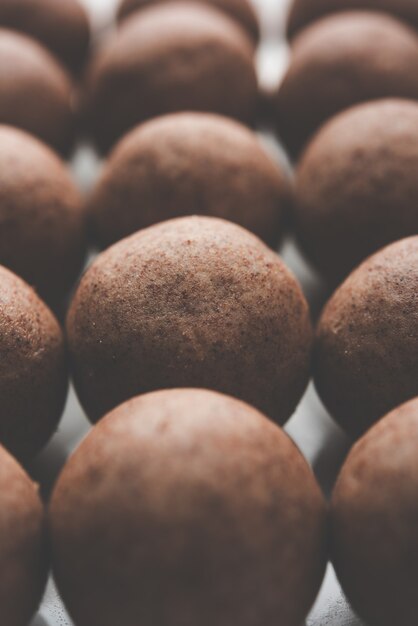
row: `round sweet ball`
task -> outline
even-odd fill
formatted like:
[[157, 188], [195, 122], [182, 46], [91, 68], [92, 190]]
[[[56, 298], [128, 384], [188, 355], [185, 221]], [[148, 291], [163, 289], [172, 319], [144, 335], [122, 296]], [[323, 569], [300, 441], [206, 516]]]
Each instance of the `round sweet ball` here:
[[418, 543], [416, 530], [418, 523], [418, 505], [416, 496], [418, 488], [418, 397], [391, 412], [372, 428], [351, 451], [343, 467], [335, 488], [332, 501], [332, 549], [334, 565], [343, 588], [354, 608], [369, 626], [410, 626], [416, 623], [418, 611], [418, 600], [416, 592], [416, 581], [418, 577]]
[[73, 143], [74, 115], [72, 99], [73, 86], [68, 74], [47, 49], [30, 37], [4, 28], [0, 28], [0, 124], [6, 124], [20, 128], [36, 136], [60, 151], [67, 152]]
[[51, 312], [28, 285], [12, 272], [0, 266], [0, 396], [2, 400], [0, 412], [0, 442], [19, 458], [26, 460], [34, 456], [48, 441], [56, 429], [65, 404], [68, 383], [66, 358], [63, 335], [60, 326]]
[[291, 38], [310, 23], [331, 13], [349, 10], [375, 10], [389, 13], [409, 23], [415, 27], [418, 27], [418, 6], [416, 0], [314, 0], [293, 0], [290, 7], [287, 23], [287, 33], [289, 38]]
[[65, 466], [53, 494], [49, 517], [52, 541], [54, 575], [63, 598], [75, 623], [92, 626], [129, 626], [133, 624], [154, 624], [160, 626], [230, 626], [234, 624], [254, 624], [300, 626], [314, 601], [323, 577], [326, 559], [326, 506], [309, 466], [287, 435], [253, 408], [235, 399], [205, 390], [176, 389], [160, 391], [130, 400], [112, 412], [94, 428]]
[[203, 214], [228, 219], [241, 225], [259, 236], [273, 247], [277, 245], [283, 230], [283, 223], [290, 204], [291, 189], [289, 180], [283, 169], [274, 162], [253, 132], [233, 120], [206, 113], [178, 113], [157, 118], [141, 125], [120, 142], [107, 163], [89, 202], [89, 210], [94, 236], [100, 246], [105, 247], [126, 236], [160, 221], [183, 215]]
[[31, 285], [51, 304], [58, 304], [74, 284], [82, 268], [86, 250], [85, 215], [80, 196], [63, 162], [46, 146], [26, 133], [11, 127], [0, 125], [0, 263], [24, 278]]
[[93, 422], [120, 403], [143, 392], [172, 387], [200, 387], [214, 389], [242, 399], [259, 408], [280, 423], [284, 423], [293, 412], [307, 384], [310, 372], [311, 326], [307, 304], [296, 280], [277, 255], [253, 235], [235, 224], [215, 218], [201, 217], [186, 217], [168, 221], [141, 231], [118, 243], [100, 255], [84, 275], [72, 301], [67, 318], [67, 331], [76, 388], [83, 406]]
[[9, 626], [24, 626], [28, 624], [39, 605], [45, 588], [49, 566], [46, 549], [45, 517], [44, 508], [39, 497], [37, 487], [17, 462], [4, 448], [0, 446], [0, 566], [2, 573], [0, 580], [0, 623]]
[[0, 26], [23, 32], [40, 41], [59, 59], [72, 71], [79, 71], [86, 58], [90, 39], [90, 29], [88, 17], [86, 12], [78, 0], [0, 0]]
[[418, 76], [416, 69], [418, 62], [418, 34], [403, 23], [384, 13], [361, 11], [353, 11], [329, 16], [304, 29], [294, 41], [289, 67], [276, 95], [275, 116], [277, 131], [293, 155], [297, 155], [320, 126], [332, 116], [353, 105], [370, 100], [388, 97], [418, 99]]
[[86, 124], [100, 149], [107, 150], [124, 134], [137, 124], [149, 118], [168, 113], [184, 110], [204, 111], [222, 114], [250, 124], [254, 121], [258, 89], [253, 56], [253, 44], [243, 29], [227, 16], [205, 3], [189, 2], [162, 2], [138, 12], [125, 22], [112, 34], [93, 58], [87, 73], [85, 98]]
[[[260, 39], [260, 26], [257, 14], [251, 0], [195, 0], [207, 4], [208, 4], [225, 13], [243, 27], [253, 40], [256, 42]], [[134, 12], [138, 10], [160, 1], [170, 1], [168, 0], [121, 0], [118, 12], [118, 18], [121, 20], [129, 16]]]
[[351, 270], [372, 253], [393, 241], [418, 233], [418, 181], [416, 175], [418, 168], [418, 103], [404, 100], [384, 100], [360, 105], [338, 115], [325, 125], [308, 147], [297, 169], [294, 209], [295, 225], [300, 243], [308, 258], [332, 284], [338, 284]]
[[418, 394], [418, 235], [391, 244], [368, 259], [353, 272], [337, 290], [324, 309], [317, 330], [314, 370], [315, 383], [320, 396], [332, 415], [349, 434], [357, 438], [382, 416], [392, 409]]

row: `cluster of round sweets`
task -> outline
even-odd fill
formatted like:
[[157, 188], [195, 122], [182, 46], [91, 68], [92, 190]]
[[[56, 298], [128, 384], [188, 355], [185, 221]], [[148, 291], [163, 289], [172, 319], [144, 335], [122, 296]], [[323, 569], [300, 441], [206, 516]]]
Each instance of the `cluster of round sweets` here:
[[[254, 53], [260, 35], [257, 17], [248, 0], [126, 0], [120, 3], [118, 25], [89, 53], [90, 23], [77, 0], [0, 0], [0, 443], [0, 569], [0, 624], [25, 626], [40, 602], [52, 558], [55, 580], [76, 626], [232, 626], [301, 626], [321, 585], [329, 553], [349, 600], [370, 626], [412, 626], [417, 618], [418, 538], [418, 174], [418, 45], [416, 0], [294, 0], [289, 16], [290, 66], [272, 103], [277, 131], [297, 160], [295, 180], [266, 151], [251, 128], [259, 112]], [[281, 428], [293, 413], [312, 375], [323, 404], [352, 439], [360, 438], [345, 462], [328, 508], [308, 464]], [[45, 446], [57, 428], [66, 401], [69, 369], [82, 406], [93, 423], [97, 423], [64, 467], [45, 514], [35, 485], [11, 454], [25, 464]], [[304, 253], [334, 290], [313, 332], [309, 307], [297, 281], [274, 251], [289, 223]], [[102, 152], [111, 151], [87, 202], [81, 197], [56, 150], [67, 154], [81, 128]], [[105, 250], [93, 261], [70, 296], [82, 268], [89, 242]], [[67, 308], [65, 334], [51, 309], [58, 313]]]

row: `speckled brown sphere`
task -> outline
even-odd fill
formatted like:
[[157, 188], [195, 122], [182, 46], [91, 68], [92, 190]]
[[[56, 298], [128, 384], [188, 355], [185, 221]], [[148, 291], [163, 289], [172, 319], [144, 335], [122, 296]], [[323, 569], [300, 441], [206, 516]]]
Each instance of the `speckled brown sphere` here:
[[49, 302], [57, 304], [70, 290], [82, 268], [86, 250], [85, 221], [81, 198], [63, 163], [51, 150], [28, 134], [13, 128], [0, 125], [0, 263], [21, 276], [30, 284]]
[[291, 38], [300, 30], [312, 22], [331, 13], [350, 10], [372, 10], [386, 12], [395, 16], [409, 23], [414, 27], [418, 27], [418, 5], [416, 0], [293, 0], [291, 4], [288, 19], [287, 28], [288, 36]]
[[[239, 23], [247, 32], [254, 41], [258, 41], [260, 34], [260, 27], [257, 14], [251, 0], [195, 0], [198, 2], [202, 2], [222, 11]], [[130, 15], [134, 12], [157, 2], [168, 1], [177, 1], [175, 0], [121, 0], [118, 12], [118, 18], [123, 19]]]
[[184, 110], [206, 111], [222, 114], [250, 124], [254, 121], [257, 98], [257, 80], [254, 66], [252, 42], [242, 29], [230, 18], [204, 3], [188, 2], [158, 3], [139, 12], [124, 22], [117, 32], [110, 36], [100, 51], [93, 57], [86, 80], [87, 90], [86, 95], [87, 123], [97, 144], [102, 150], [106, 150], [127, 131], [143, 120], [163, 114]]
[[48, 563], [46, 553], [44, 509], [39, 497], [37, 487], [10, 454], [0, 445], [0, 567], [2, 574], [0, 578], [0, 623], [5, 626], [26, 626], [37, 609], [41, 600], [47, 579]]
[[290, 204], [291, 189], [287, 175], [270, 157], [254, 133], [232, 120], [211, 114], [199, 113], [179, 113], [161, 117], [141, 125], [124, 139], [113, 152], [90, 199], [89, 208], [95, 239], [103, 248], [140, 229], [170, 218], [183, 215], [204, 214], [231, 220], [255, 233], [273, 247], [277, 246], [282, 233], [284, 217]]
[[0, 419], [0, 442], [19, 458], [27, 459], [35, 455], [47, 442], [55, 430], [63, 410], [67, 392], [67, 369], [63, 335], [58, 323], [52, 313], [25, 282], [8, 270], [0, 266], [0, 396], [1, 400]]
[[418, 103], [404, 100], [385, 100], [360, 105], [340, 114], [325, 125], [308, 147], [298, 167], [294, 207], [295, 227], [303, 249], [309, 259], [332, 284], [336, 284], [369, 255], [393, 241], [418, 233]]
[[0, 28], [0, 124], [6, 124], [18, 127], [38, 137], [60, 151], [68, 151], [72, 144], [73, 136], [72, 82], [60, 63], [40, 44], [28, 36], [9, 30]]
[[98, 257], [83, 277], [72, 302], [67, 319], [67, 331], [77, 393], [88, 415], [94, 421], [125, 400], [140, 393], [168, 387], [201, 387], [214, 389], [240, 398], [259, 408], [280, 423], [284, 423], [293, 412], [307, 384], [310, 368], [311, 328], [307, 303], [296, 280], [277, 255], [252, 234], [236, 225], [220, 219], [204, 217], [187, 217], [173, 220], [146, 229], [116, 244]]
[[158, 626], [230, 626], [235, 623], [244, 626], [300, 626], [313, 602], [321, 584], [326, 562], [326, 509], [322, 496], [308, 465], [287, 435], [253, 408], [232, 398], [204, 390], [181, 389], [161, 391], [136, 398], [117, 408], [95, 427], [69, 461], [59, 479], [52, 498], [50, 513], [54, 574], [63, 598], [77, 626], [130, 626], [134, 624], [152, 624]]
[[294, 41], [290, 65], [277, 93], [276, 106], [276, 126], [279, 134], [293, 154], [297, 154], [323, 122], [346, 108], [365, 101], [388, 97], [418, 99], [418, 37], [417, 33], [402, 22], [384, 13], [360, 11], [334, 14], [326, 17], [305, 29]]
[[418, 394], [418, 235], [391, 244], [368, 259], [353, 272], [336, 292], [325, 307], [317, 329], [314, 372], [316, 386], [322, 400], [333, 416], [348, 433], [354, 436], [360, 435], [384, 414]]
[[343, 588], [354, 608], [369, 626], [411, 626], [416, 623], [418, 611], [418, 598], [416, 592], [418, 577], [418, 503], [416, 495], [418, 490], [418, 397], [389, 414], [370, 430], [351, 451], [344, 465], [334, 491], [332, 503], [332, 548], [334, 565]]
[[79, 70], [85, 60], [89, 44], [90, 34], [89, 20], [85, 10], [77, 0], [0, 0], [0, 25], [14, 30], [21, 31], [37, 39], [42, 43], [67, 66], [73, 71]]

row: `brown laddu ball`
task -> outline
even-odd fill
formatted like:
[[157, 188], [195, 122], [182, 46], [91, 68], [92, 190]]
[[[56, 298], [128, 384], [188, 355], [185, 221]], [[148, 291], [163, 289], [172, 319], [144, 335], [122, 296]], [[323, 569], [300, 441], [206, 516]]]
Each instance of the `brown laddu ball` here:
[[152, 624], [156, 626], [230, 626], [235, 623], [244, 626], [300, 626], [313, 602], [321, 584], [326, 562], [326, 507], [312, 472], [296, 447], [284, 432], [251, 407], [235, 399], [205, 390], [180, 389], [160, 391], [133, 399], [113, 411], [94, 428], [65, 466], [53, 494], [49, 518], [51, 531], [54, 573], [59, 589], [71, 615], [78, 626], [130, 626], [134, 624]]
[[235, 121], [211, 114], [199, 113], [179, 113], [157, 118], [141, 125], [120, 142], [107, 163], [88, 204], [95, 240], [103, 247], [154, 223], [182, 215], [204, 214], [231, 220], [254, 232], [273, 247], [277, 245], [283, 230], [283, 222], [291, 201], [291, 186], [286, 173], [267, 153], [254, 133]]
[[87, 74], [85, 99], [86, 123], [97, 144], [102, 150], [106, 150], [126, 132], [140, 122], [159, 115], [184, 110], [208, 111], [225, 115], [247, 123], [254, 121], [257, 98], [257, 79], [254, 66], [252, 41], [231, 18], [204, 3], [188, 2], [158, 3], [139, 12], [123, 23], [116, 33], [112, 34], [93, 58]]
[[335, 117], [322, 128], [308, 147], [297, 169], [294, 212], [296, 232], [307, 257], [332, 284], [336, 284], [364, 259], [377, 250], [393, 241], [418, 233], [418, 180], [416, 174], [418, 170], [418, 103], [404, 100], [383, 100], [357, 106]]
[[306, 0], [292, 0], [290, 7], [287, 24], [287, 31], [289, 38], [291, 38], [310, 23], [323, 17], [331, 13], [350, 10], [372, 10], [386, 12], [395, 16], [409, 23], [415, 27], [418, 27], [418, 5], [416, 0]]
[[28, 459], [36, 454], [47, 442], [56, 429], [65, 404], [68, 382], [66, 356], [62, 331], [53, 314], [26, 283], [7, 269], [0, 266], [0, 396], [2, 400], [0, 415], [0, 442], [14, 454], [22, 459]]
[[220, 219], [204, 217], [187, 217], [168, 221], [141, 231], [114, 245], [98, 257], [83, 277], [72, 301], [67, 318], [67, 333], [73, 364], [74, 380], [79, 397], [91, 420], [96, 421], [121, 402], [140, 393], [168, 387], [201, 387], [214, 389], [240, 398], [261, 409], [278, 422], [283, 424], [293, 412], [307, 384], [310, 368], [311, 328], [307, 303], [296, 280], [277, 255], [252, 234], [236, 225]]
[[0, 28], [0, 124], [6, 124], [18, 127], [36, 136], [60, 151], [67, 152], [73, 143], [74, 115], [72, 102], [73, 86], [68, 74], [48, 50], [32, 38], [8, 29]]
[[86, 250], [85, 213], [81, 198], [63, 162], [46, 146], [31, 136], [17, 129], [0, 125], [0, 263], [21, 276], [30, 284], [49, 302], [56, 305], [69, 292], [82, 268]]
[[416, 69], [418, 62], [418, 34], [403, 23], [385, 13], [354, 11], [329, 16], [304, 29], [294, 41], [290, 64], [277, 93], [275, 110], [277, 131], [293, 155], [297, 155], [318, 128], [332, 116], [353, 105], [370, 100], [389, 97], [418, 99], [418, 76]]
[[0, 622], [6, 626], [26, 626], [38, 608], [45, 588], [49, 566], [46, 550], [46, 540], [44, 508], [40, 500], [37, 487], [11, 455], [0, 445], [0, 566], [2, 573], [0, 580]]
[[[255, 42], [259, 40], [260, 36], [260, 29], [259, 20], [255, 8], [250, 0], [195, 0], [212, 6], [224, 12], [240, 24], [247, 32]], [[120, 20], [132, 15], [132, 13], [149, 5], [157, 2], [166, 1], [177, 1], [175, 0], [122, 0], [119, 5], [118, 16]]]
[[79, 71], [86, 58], [90, 37], [90, 29], [88, 17], [82, 5], [76, 0], [0, 0], [0, 25], [14, 30], [21, 31], [40, 41], [72, 71]]
[[354, 447], [344, 465], [335, 488], [332, 501], [332, 548], [334, 565], [343, 588], [354, 608], [369, 626], [411, 626], [416, 623], [418, 611], [418, 600], [416, 592], [418, 577], [418, 542], [416, 530], [418, 523], [418, 505], [416, 496], [418, 488], [418, 397], [392, 412], [372, 428]]
[[314, 378], [319, 395], [332, 415], [350, 435], [359, 436], [387, 412], [418, 394], [418, 235], [391, 244], [368, 259], [354, 271], [338, 289], [325, 307], [318, 326], [315, 349]]

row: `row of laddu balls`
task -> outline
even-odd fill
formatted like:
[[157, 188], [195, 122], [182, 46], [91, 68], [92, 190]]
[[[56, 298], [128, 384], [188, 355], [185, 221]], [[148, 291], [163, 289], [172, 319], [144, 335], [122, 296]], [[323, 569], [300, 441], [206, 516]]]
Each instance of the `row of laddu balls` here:
[[[123, 20], [136, 3], [122, 4], [120, 11], [122, 25], [94, 51], [83, 81], [86, 128], [109, 148], [124, 132], [134, 127], [112, 152], [85, 212], [80, 197], [57, 160], [22, 137], [1, 128], [0, 168], [4, 196], [2, 221], [9, 225], [1, 230], [0, 262], [24, 277], [54, 307], [73, 285], [84, 262], [86, 247], [86, 212], [90, 219], [90, 237], [102, 248], [139, 229], [180, 214], [202, 213], [236, 221], [276, 248], [284, 231], [287, 214], [305, 255], [333, 287], [366, 257], [389, 242], [418, 233], [415, 182], [418, 106], [411, 99], [418, 95], [418, 81], [414, 70], [418, 56], [418, 35], [405, 24], [384, 13], [336, 13], [302, 30], [293, 43], [290, 67], [274, 99], [276, 121], [282, 136], [293, 135], [292, 124], [312, 123], [301, 143], [311, 140], [297, 166], [294, 191], [285, 173], [262, 152], [255, 138], [236, 122], [206, 117], [169, 117], [134, 126], [146, 118], [181, 109], [207, 110], [249, 122], [254, 116], [257, 88], [252, 52], [258, 31], [256, 18], [244, 0], [230, 4], [222, 0], [224, 13], [202, 2], [182, 4], [154, 2]], [[26, 130], [58, 148], [65, 144], [51, 136], [73, 126], [74, 89], [62, 66], [34, 40], [6, 29], [0, 30], [0, 122]], [[75, 71], [84, 65], [90, 33], [86, 16], [74, 1], [36, 0], [0, 1], [0, 23], [32, 31]], [[234, 39], [247, 42], [246, 64]], [[322, 121], [342, 110], [311, 137]], [[22, 106], [26, 93], [31, 93], [31, 106]], [[48, 199], [52, 207], [46, 216], [43, 206]], [[303, 12], [297, 2], [290, 16]], [[249, 115], [239, 113], [234, 107], [254, 111]], [[374, 102], [345, 108], [371, 98]], [[39, 168], [27, 166], [37, 157]], [[14, 179], [8, 174], [13, 160]], [[381, 51], [380, 41], [390, 42]]]
[[[180, 110], [210, 111], [228, 116], [251, 125], [257, 120], [258, 87], [253, 55], [260, 34], [257, 17], [248, 0], [223, 0], [182, 2], [151, 0], [122, 1], [119, 9], [120, 27], [105, 36], [87, 57], [89, 30], [87, 17], [75, 0], [59, 3], [53, 0], [3, 0], [0, 9], [0, 24], [24, 31], [36, 37], [56, 55], [55, 59], [32, 41], [2, 31], [1, 56], [16, 68], [13, 74], [5, 72], [0, 83], [9, 96], [1, 113], [9, 122], [28, 130], [61, 150], [68, 150], [74, 139], [76, 118], [83, 118], [83, 128], [105, 152], [126, 132], [140, 122], [157, 115]], [[290, 34], [305, 26], [293, 39], [290, 66], [272, 102], [273, 122], [292, 153], [296, 154], [324, 121], [344, 109], [362, 101], [387, 97], [418, 98], [418, 80], [414, 71], [418, 56], [417, 34], [411, 26], [418, 24], [417, 9], [412, 0], [357, 0], [353, 1], [323, 0], [313, 3], [308, 0], [294, 1], [289, 20]], [[31, 110], [19, 106], [19, 94], [31, 92]], [[78, 79], [71, 79], [70, 70], [78, 71]], [[318, 16], [323, 18], [311, 25], [305, 25]]]
[[153, 224], [178, 216], [197, 213], [230, 220], [253, 232], [273, 248], [277, 247], [289, 223], [307, 257], [331, 286], [335, 287], [366, 257], [389, 243], [418, 233], [418, 186], [416, 175], [418, 164], [418, 104], [404, 100], [381, 100], [352, 108], [329, 121], [309, 145], [297, 168], [294, 183], [280, 165], [273, 161], [252, 131], [223, 117], [205, 113], [180, 113], [162, 116], [140, 125], [123, 138], [112, 153], [87, 201], [80, 195], [63, 164], [51, 150], [24, 132], [0, 125], [0, 263], [14, 271], [35, 287], [43, 298], [57, 309], [73, 287], [85, 260], [88, 241], [102, 248]]
[[[207, 217], [183, 217], [147, 228], [111, 246], [93, 262], [78, 286], [67, 316], [67, 333], [75, 386], [86, 412], [96, 425], [62, 470], [45, 515], [34, 485], [4, 447], [0, 448], [0, 500], [1, 516], [0, 567], [14, 576], [0, 579], [0, 617], [5, 624], [24, 626], [40, 600], [50, 560], [60, 593], [76, 626], [149, 624], [185, 626], [239, 623], [298, 626], [306, 616], [318, 592], [329, 555], [352, 605], [373, 626], [411, 626], [418, 609], [415, 582], [418, 566], [416, 551], [418, 408], [417, 392], [418, 324], [418, 235], [398, 241], [371, 256], [349, 276], [329, 300], [319, 321], [314, 348], [314, 375], [321, 398], [351, 435], [366, 432], [350, 454], [335, 486], [330, 516], [314, 476], [300, 453], [280, 427], [294, 411], [309, 379], [312, 336], [308, 307], [296, 280], [277, 255], [255, 236], [234, 223]], [[42, 446], [55, 428], [65, 399], [67, 379], [64, 337], [52, 313], [27, 284], [5, 268], [0, 268], [1, 440], [23, 461]], [[394, 406], [391, 416], [378, 419]]]
[[[82, 405], [93, 422], [130, 397], [159, 388], [192, 386], [212, 388], [240, 398], [259, 408], [281, 426], [291, 417], [312, 375], [322, 401], [338, 423], [353, 437], [359, 436], [388, 411], [417, 394], [417, 324], [418, 234], [395, 241], [365, 260], [339, 286], [324, 307], [313, 336], [309, 308], [298, 282], [277, 254], [253, 233], [227, 220], [204, 216], [188, 216], [169, 220], [137, 231], [103, 251], [83, 274], [71, 299], [66, 317], [66, 334], [75, 386]], [[21, 459], [29, 458], [41, 450], [56, 429], [65, 401], [67, 389], [67, 360], [63, 333], [55, 316], [31, 286], [6, 267], [1, 265], [0, 305], [3, 320], [0, 336], [3, 376], [0, 381], [3, 400], [0, 441]]]
[[[176, 390], [147, 395], [122, 406], [97, 426], [63, 472], [51, 503], [49, 525], [55, 577], [76, 625], [187, 624], [278, 624], [299, 626], [318, 591], [326, 560], [327, 516], [320, 492], [304, 461], [280, 429], [250, 407], [212, 392]], [[242, 398], [281, 425], [291, 415], [309, 379], [312, 337], [307, 306], [295, 280], [274, 253], [246, 231], [225, 222], [207, 218], [188, 218], [141, 231], [102, 254], [82, 279], [69, 310], [67, 331], [77, 392], [92, 421], [136, 394], [163, 387], [207, 387]], [[102, 246], [154, 222], [176, 215], [178, 205], [238, 221], [274, 245], [279, 237], [281, 217], [292, 195], [290, 184], [245, 128], [212, 116], [189, 114], [161, 119], [138, 128], [117, 147], [91, 200], [92, 227]], [[314, 363], [317, 388], [327, 407], [348, 432], [357, 436], [389, 410], [417, 394], [417, 236], [393, 244], [364, 263], [333, 295], [318, 325]], [[414, 473], [417, 407], [413, 401], [382, 422], [353, 450], [336, 488], [332, 509], [332, 556], [344, 587], [357, 610], [373, 624], [413, 624], [417, 606], [409, 583], [415, 533]], [[2, 272], [3, 354], [1, 441], [21, 459], [30, 457], [43, 446], [56, 427], [66, 396], [67, 366], [62, 331], [51, 313], [27, 285], [4, 268]], [[10, 173], [1, 184], [8, 194], [4, 206], [14, 208], [13, 218], [37, 199], [33, 213], [45, 222], [13, 222], [9, 213], [6, 242], [23, 268], [3, 262], [24, 276], [53, 302], [59, 294], [48, 286], [50, 275], [62, 275], [67, 263], [48, 256], [51, 250], [85, 250], [85, 219], [81, 201], [58, 158], [28, 136], [3, 127]], [[48, 566], [42, 506], [30, 481], [4, 451], [2, 466], [6, 545], [0, 553], [4, 571], [17, 572], [0, 587], [1, 623], [23, 626], [39, 600]], [[411, 119], [406, 126], [380, 122], [381, 144], [371, 150], [359, 170], [369, 172], [375, 149], [383, 162], [363, 187], [364, 199], [388, 195], [382, 168], [399, 167], [399, 152], [414, 126], [415, 104], [405, 102], [376, 103], [389, 115], [410, 110]], [[413, 195], [414, 136], [404, 157], [411, 169], [398, 188], [399, 198]], [[361, 252], [361, 259], [385, 243], [417, 231], [395, 232], [385, 216], [382, 230], [387, 233]], [[35, 270], [40, 253], [47, 255], [44, 288], [24, 273]], [[70, 224], [48, 240], [38, 238], [59, 224], [58, 214]], [[100, 213], [115, 188], [118, 212]], [[394, 552], [381, 552], [376, 537], [377, 526], [384, 542], [390, 537]], [[60, 298], [76, 278], [74, 268], [66, 286], [57, 279]], [[357, 142], [364, 138], [369, 121], [358, 128]], [[75, 231], [81, 244], [68, 243], [67, 234]], [[387, 210], [394, 223], [394, 199]], [[329, 260], [337, 263], [338, 243]], [[112, 160], [120, 168], [117, 177], [112, 173]], [[20, 159], [28, 154], [28, 162], [19, 170]], [[145, 185], [155, 170], [155, 179], [149, 189]], [[345, 191], [340, 179], [334, 193]], [[349, 115], [374, 115], [360, 110]]]
[[232, 623], [297, 626], [304, 620], [320, 587], [329, 553], [344, 590], [357, 612], [372, 626], [413, 626], [418, 611], [416, 592], [416, 560], [418, 397], [401, 406], [380, 420], [351, 450], [340, 473], [328, 508], [309, 466], [288, 436], [254, 408], [234, 398], [207, 390], [173, 388], [139, 396], [114, 409], [95, 426], [66, 464], [58, 480], [46, 513], [33, 483], [13, 457], [0, 446], [1, 525], [0, 564], [4, 573], [0, 581], [0, 616], [8, 626], [25, 626], [41, 599], [52, 558], [54, 577], [75, 626], [129, 626], [136, 624], [167, 626], [228, 626]]

